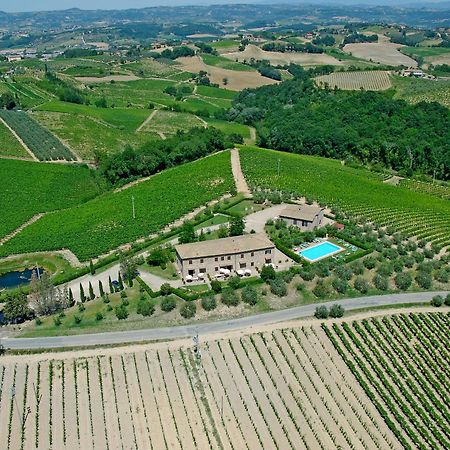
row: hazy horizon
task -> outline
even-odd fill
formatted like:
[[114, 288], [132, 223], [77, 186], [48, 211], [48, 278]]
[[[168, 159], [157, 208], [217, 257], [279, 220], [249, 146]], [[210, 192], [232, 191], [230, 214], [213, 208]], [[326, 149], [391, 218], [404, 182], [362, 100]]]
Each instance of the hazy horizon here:
[[243, 4], [256, 3], [287, 4], [291, 3], [306, 4], [337, 4], [386, 5], [393, 6], [392, 2], [403, 6], [406, 4], [424, 4], [430, 5], [434, 3], [443, 3], [442, 1], [436, 0], [402, 0], [393, 2], [388, 0], [301, 0], [297, 1], [293, 0], [193, 0], [173, 0], [169, 1], [159, 0], [43, 0], [39, 1], [33, 0], [19, 0], [15, 2], [9, 2], [3, 5], [4, 0], [0, 0], [0, 11], [9, 12], [27, 12], [42, 11], [63, 10], [73, 8], [78, 8], [86, 10], [103, 9], [107, 10], [120, 9], [140, 8], [156, 6], [206, 5], [215, 4]]

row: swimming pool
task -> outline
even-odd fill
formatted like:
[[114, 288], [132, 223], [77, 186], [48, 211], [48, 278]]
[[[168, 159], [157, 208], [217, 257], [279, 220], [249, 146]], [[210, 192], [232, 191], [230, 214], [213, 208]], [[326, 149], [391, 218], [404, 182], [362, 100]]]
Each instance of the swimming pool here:
[[343, 248], [328, 241], [324, 241], [314, 246], [308, 248], [304, 250], [299, 251], [299, 255], [306, 259], [306, 260], [310, 262], [314, 262], [323, 258], [330, 256], [339, 252], [343, 250]]

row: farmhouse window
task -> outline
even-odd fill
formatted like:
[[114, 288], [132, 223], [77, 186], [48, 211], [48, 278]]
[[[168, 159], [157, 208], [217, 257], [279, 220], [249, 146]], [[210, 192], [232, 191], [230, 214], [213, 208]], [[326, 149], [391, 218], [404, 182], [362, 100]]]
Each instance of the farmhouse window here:
[[245, 263], [240, 263], [240, 267], [241, 269], [246, 268], [247, 264]]
[[218, 257], [215, 257], [215, 261], [217, 262], [218, 261]]
[[265, 249], [265, 254], [271, 254], [271, 249], [267, 249], [266, 251]]
[[251, 252], [251, 257], [254, 257], [254, 252]]
[[309, 222], [305, 220], [302, 220], [302, 225], [303, 227], [307, 227], [309, 224]]
[[251, 267], [254, 267], [254, 262], [251, 262]]
[[204, 263], [204, 259], [202, 257], [200, 260], [200, 263]]
[[224, 261], [224, 256], [222, 256], [221, 259], [221, 261]]
[[229, 256], [228, 255], [227, 260], [231, 260], [231, 256]]
[[189, 264], [192, 264], [194, 262], [191, 260], [189, 260]]
[[240, 257], [243, 258], [244, 258], [244, 254], [242, 253]]

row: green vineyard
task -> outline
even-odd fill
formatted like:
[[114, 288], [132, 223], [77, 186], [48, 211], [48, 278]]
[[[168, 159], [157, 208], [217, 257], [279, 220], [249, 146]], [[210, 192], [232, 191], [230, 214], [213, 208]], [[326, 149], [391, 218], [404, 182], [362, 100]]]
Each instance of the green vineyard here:
[[445, 199], [450, 200], [450, 184], [441, 184], [424, 182], [416, 180], [405, 179], [400, 182], [400, 186], [419, 192], [423, 192]]
[[[25, 229], [19, 234], [0, 248], [0, 256], [36, 251], [49, 251], [67, 248], [71, 250], [82, 260], [87, 260], [142, 237], [158, 232], [167, 225], [196, 208], [233, 190], [233, 183], [229, 152], [223, 152], [207, 158], [170, 169], [154, 176], [146, 181], [119, 192], [105, 194], [81, 205], [46, 215]], [[132, 214], [132, 201], [133, 197], [135, 202], [136, 218]]]
[[338, 207], [349, 213], [359, 216], [363, 220], [369, 220], [385, 226], [391, 226], [406, 234], [430, 241], [441, 246], [450, 245], [450, 204], [446, 200], [424, 193], [382, 183], [377, 175], [365, 170], [352, 168], [342, 165], [338, 161], [314, 157], [291, 154], [269, 150], [245, 147], [240, 150], [242, 168], [250, 186], [288, 191], [312, 198], [325, 205]]
[[331, 327], [323, 325], [324, 330], [345, 362], [376, 407], [388, 426], [402, 444], [405, 449], [450, 448], [450, 374], [449, 370], [450, 360], [448, 331], [450, 324], [449, 314], [435, 313], [411, 313], [348, 323], [335, 324]]
[[4, 110], [0, 112], [0, 116], [17, 134], [38, 159], [42, 161], [61, 160], [66, 160], [71, 161], [76, 159], [72, 152], [64, 145], [52, 134], [32, 119], [27, 113], [20, 111], [8, 111]]
[[37, 214], [72, 207], [95, 197], [100, 191], [93, 174], [87, 167], [74, 164], [69, 165], [55, 164], [45, 164], [34, 162], [0, 159], [0, 178], [3, 182], [0, 199], [0, 239], [17, 228]]

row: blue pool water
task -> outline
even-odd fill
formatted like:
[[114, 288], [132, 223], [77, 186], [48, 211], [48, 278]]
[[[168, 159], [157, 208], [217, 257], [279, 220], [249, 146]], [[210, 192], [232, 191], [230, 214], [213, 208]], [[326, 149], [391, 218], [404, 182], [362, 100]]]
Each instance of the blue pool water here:
[[313, 247], [300, 251], [299, 254], [306, 259], [310, 261], [315, 261], [324, 257], [328, 256], [341, 250], [342, 248], [332, 243], [325, 241]]
[[[29, 283], [32, 275], [33, 269], [26, 269], [23, 271], [16, 271], [10, 272], [0, 275], [0, 290], [5, 289], [15, 288]], [[42, 275], [43, 271], [43, 268], [39, 267], [39, 270]]]

